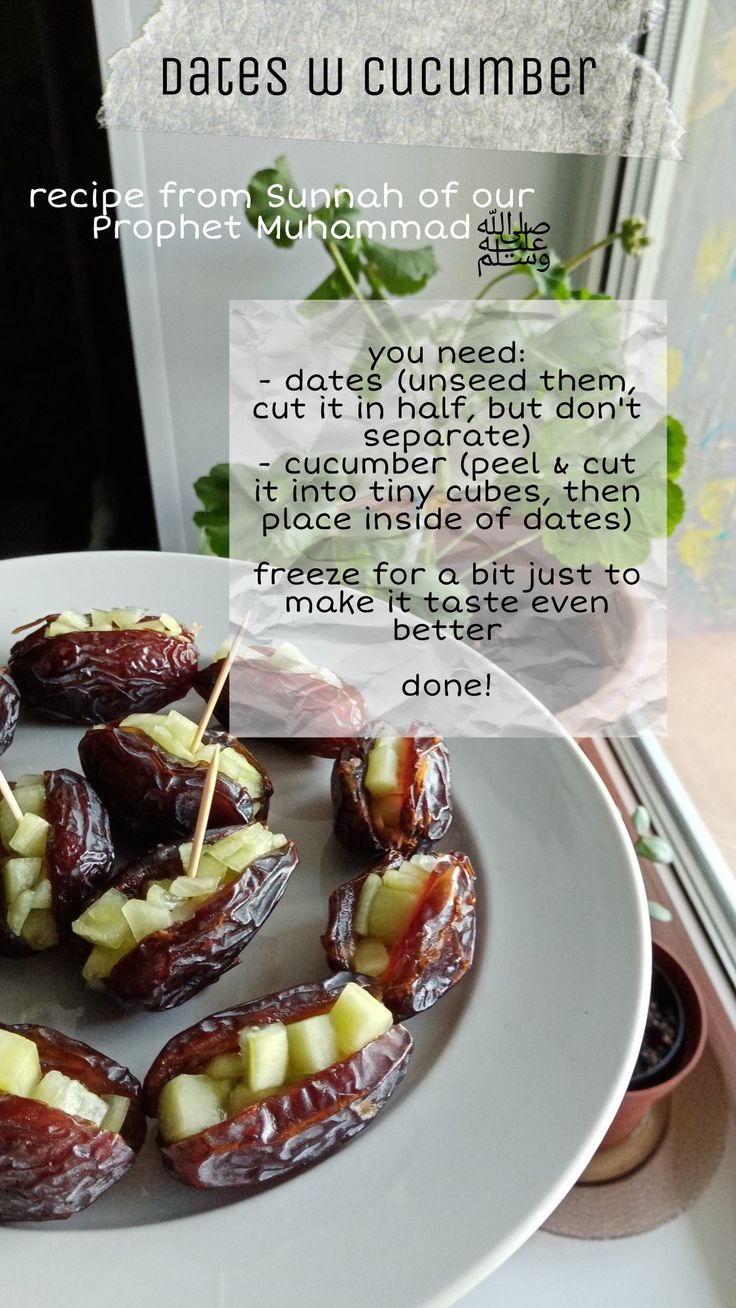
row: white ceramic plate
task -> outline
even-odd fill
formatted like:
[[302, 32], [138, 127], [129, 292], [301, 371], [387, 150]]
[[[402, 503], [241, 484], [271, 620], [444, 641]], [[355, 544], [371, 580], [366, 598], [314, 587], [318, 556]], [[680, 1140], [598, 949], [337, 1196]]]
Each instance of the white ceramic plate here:
[[[62, 1225], [3, 1228], [0, 1234], [3, 1279], [38, 1308], [151, 1305], [161, 1308], [324, 1307], [403, 1308], [453, 1303], [509, 1255], [536, 1229], [580, 1174], [611, 1120], [636, 1059], [648, 998], [649, 934], [642, 884], [628, 838], [601, 784], [571, 740], [561, 737], [452, 743], [456, 817], [445, 848], [466, 848], [480, 873], [479, 946], [472, 974], [431, 1011], [411, 1021], [417, 1049], [407, 1079], [378, 1121], [342, 1151], [302, 1174], [249, 1198], [189, 1190], [165, 1176], [152, 1139], [129, 1175], [84, 1214]], [[74, 963], [50, 954], [23, 961], [0, 960], [2, 1019], [46, 1023], [89, 1042], [128, 1065], [140, 1078], [168, 1037], [214, 1010], [327, 973], [319, 942], [329, 890], [363, 867], [338, 846], [330, 829], [329, 764], [265, 745], [258, 749], [276, 784], [270, 824], [295, 838], [302, 860], [280, 905], [232, 973], [183, 1007], [164, 1014], [123, 1014], [85, 990]], [[227, 632], [228, 567], [218, 559], [128, 553], [52, 556], [0, 562], [0, 661], [5, 660], [12, 627], [57, 609], [141, 605], [202, 623], [201, 649], [210, 656]], [[10, 777], [46, 767], [75, 766], [79, 729], [23, 721], [2, 766]]]

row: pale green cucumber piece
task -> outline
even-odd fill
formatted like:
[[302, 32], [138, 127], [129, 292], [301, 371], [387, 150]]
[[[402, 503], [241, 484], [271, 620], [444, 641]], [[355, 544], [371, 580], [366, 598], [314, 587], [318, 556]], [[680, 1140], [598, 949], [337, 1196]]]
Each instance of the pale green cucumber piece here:
[[[204, 847], [198, 866], [196, 879], [215, 879], [219, 881], [223, 879], [226, 873], [226, 867], [224, 861], [213, 854], [214, 845]], [[192, 842], [187, 842], [179, 847], [179, 855], [183, 869], [187, 872], [191, 858]]]
[[197, 877], [178, 877], [171, 884], [171, 898], [178, 901], [180, 906], [188, 900], [205, 898], [214, 893], [220, 888], [220, 879], [213, 877], [201, 877], [198, 873]]
[[425, 888], [429, 873], [417, 867], [413, 868], [406, 862], [397, 867], [388, 868], [383, 875], [383, 883], [384, 887], [401, 891], [419, 897]]
[[372, 1040], [387, 1032], [393, 1024], [393, 1015], [383, 1004], [354, 982], [349, 982], [342, 991], [328, 1015], [333, 1027], [338, 1048], [341, 1056], [345, 1057], [361, 1049]]
[[118, 1135], [124, 1124], [130, 1107], [130, 1099], [125, 1096], [111, 1094], [102, 1096], [103, 1100], [107, 1107], [107, 1111], [101, 1124], [102, 1129]]
[[138, 624], [145, 616], [145, 610], [140, 608], [118, 608], [107, 611], [106, 618], [122, 629], [127, 629]]
[[385, 971], [389, 962], [389, 953], [384, 944], [378, 939], [367, 937], [357, 943], [353, 959], [353, 970], [371, 977], [380, 977]]
[[86, 615], [74, 610], [66, 610], [58, 615], [56, 619], [47, 626], [45, 633], [46, 638], [51, 638], [55, 635], [76, 631], [83, 631], [89, 629], [89, 621]]
[[261, 795], [263, 790], [263, 782], [260, 773], [243, 757], [232, 748], [226, 748], [220, 752], [218, 773], [227, 777], [246, 789], [251, 796], [255, 798]]
[[261, 1102], [270, 1093], [276, 1093], [283, 1087], [271, 1087], [262, 1091], [252, 1091], [245, 1081], [239, 1081], [233, 1088], [230, 1095], [228, 1105], [228, 1116], [234, 1116], [256, 1103]]
[[286, 1028], [282, 1022], [274, 1022], [266, 1025], [244, 1028], [239, 1032], [239, 1041], [247, 1083], [252, 1091], [261, 1091], [281, 1084], [286, 1080], [289, 1063], [289, 1045]]
[[152, 726], [147, 734], [151, 740], [173, 756], [185, 762], [192, 764], [196, 761], [195, 755], [175, 736], [165, 724], [157, 724]]
[[9, 848], [22, 856], [31, 857], [42, 857], [45, 852], [51, 827], [49, 823], [42, 817], [33, 813], [26, 813], [23, 817], [9, 841]]
[[4, 799], [0, 803], [0, 839], [5, 850], [9, 848], [9, 843], [17, 828], [18, 824], [16, 818], [11, 812]]
[[405, 742], [399, 736], [386, 736], [377, 738], [369, 750], [364, 784], [369, 793], [376, 798], [380, 798], [398, 793], [401, 789], [402, 747]]
[[41, 1067], [37, 1047], [33, 1041], [17, 1033], [0, 1030], [0, 1091], [8, 1094], [28, 1097], [41, 1078]]
[[370, 930], [369, 921], [370, 908], [376, 893], [381, 886], [382, 882], [381, 876], [375, 873], [369, 873], [365, 879], [360, 892], [354, 915], [353, 926], [355, 934], [364, 936], [369, 934]]
[[45, 780], [43, 774], [23, 774], [15, 783], [16, 787], [24, 788], [31, 787], [45, 787]]
[[158, 1104], [158, 1116], [161, 1133], [165, 1143], [170, 1144], [197, 1134], [225, 1120], [227, 1113], [218, 1084], [207, 1075], [182, 1074], [175, 1077], [162, 1088]]
[[340, 1052], [330, 1014], [319, 1014], [287, 1025], [287, 1030], [289, 1057], [289, 1075], [291, 1079], [299, 1079], [323, 1070], [339, 1060]]
[[43, 878], [36, 885], [34, 889], [33, 904], [33, 910], [51, 909], [52, 901], [51, 884], [47, 878]]
[[414, 913], [419, 896], [415, 893], [409, 893], [382, 885], [377, 891], [370, 906], [369, 919], [369, 934], [378, 938], [386, 945], [393, 945], [405, 932]]
[[431, 854], [427, 854], [415, 853], [407, 862], [410, 867], [415, 866], [429, 873], [434, 870], [438, 861], [437, 855]]
[[197, 724], [176, 710], [171, 709], [167, 714], [165, 720], [170, 733], [178, 739], [186, 750], [190, 752], [197, 730]]
[[6, 904], [12, 903], [22, 891], [32, 889], [38, 882], [41, 876], [44, 861], [40, 858], [9, 858], [2, 868], [2, 881]]
[[165, 930], [172, 926], [174, 919], [173, 910], [169, 908], [158, 907], [145, 901], [131, 899], [126, 901], [122, 909], [123, 915], [131, 930], [134, 937], [137, 942], [158, 931]]
[[287, 839], [282, 835], [273, 833], [261, 823], [255, 823], [213, 844], [211, 849], [215, 857], [230, 870], [239, 873], [257, 859], [283, 846]]
[[72, 1079], [57, 1071], [53, 1070], [46, 1073], [29, 1097], [57, 1109], [100, 1126], [104, 1120], [109, 1107], [102, 1098], [87, 1089], [81, 1082]]
[[215, 1056], [205, 1068], [205, 1074], [216, 1080], [226, 1079], [231, 1080], [239, 1080], [244, 1075], [244, 1064], [240, 1053], [230, 1053]]
[[32, 888], [21, 892], [7, 908], [6, 915], [6, 920], [9, 931], [16, 936], [20, 936], [26, 921], [33, 907], [34, 891]]
[[35, 951], [40, 951], [53, 947], [58, 944], [59, 940], [56, 924], [52, 911], [48, 908], [32, 908], [27, 917], [21, 930], [21, 937], [28, 946]]
[[14, 797], [23, 813], [33, 813], [41, 817], [45, 816], [45, 786], [42, 781], [41, 784], [21, 785], [17, 782], [14, 791]]
[[133, 947], [135, 940], [122, 911], [124, 906], [129, 902], [126, 896], [114, 888], [110, 888], [85, 910], [81, 916], [72, 923], [72, 931], [82, 938], [95, 945], [103, 946], [110, 950], [118, 950], [125, 945], [129, 948]]
[[159, 614], [159, 622], [169, 634], [177, 636], [181, 634], [182, 630], [180, 623], [171, 615], [166, 613]]
[[134, 947], [135, 942], [131, 935], [130, 942], [117, 949], [110, 948], [99, 944], [93, 947], [86, 961], [82, 971], [82, 976], [92, 989], [104, 989], [101, 983], [110, 973], [118, 962], [129, 954]]

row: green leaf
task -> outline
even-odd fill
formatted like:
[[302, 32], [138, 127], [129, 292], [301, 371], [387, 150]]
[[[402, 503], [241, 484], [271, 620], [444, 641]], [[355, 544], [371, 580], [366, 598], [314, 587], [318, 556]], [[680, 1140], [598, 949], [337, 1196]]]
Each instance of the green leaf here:
[[338, 300], [352, 297], [352, 291], [341, 270], [336, 267], [306, 298], [305, 302]]
[[667, 535], [671, 536], [684, 517], [685, 507], [685, 498], [681, 487], [675, 481], [667, 480]]
[[642, 806], [638, 806], [631, 815], [631, 820], [635, 830], [639, 836], [645, 836], [651, 831], [651, 820], [648, 810]]
[[647, 835], [639, 839], [635, 845], [635, 851], [639, 857], [653, 862], [665, 864], [672, 863], [675, 856], [670, 845], [664, 838], [654, 835]]
[[286, 157], [278, 156], [274, 167], [263, 169], [254, 174], [248, 185], [250, 203], [245, 210], [246, 219], [256, 229], [260, 218], [271, 221], [278, 216], [282, 219], [280, 233], [269, 234], [269, 238], [278, 248], [288, 248], [294, 245], [298, 238], [287, 235], [284, 231], [284, 224], [304, 222], [308, 212], [305, 208], [297, 208], [288, 203], [274, 207], [269, 199], [268, 188], [276, 184], [282, 188], [281, 194], [288, 194], [288, 189], [295, 186]]
[[428, 246], [412, 250], [405, 250], [390, 248], [369, 240], [365, 236], [362, 240], [363, 253], [371, 266], [371, 270], [390, 294], [398, 296], [410, 295], [419, 292], [439, 270], [433, 248]]
[[204, 509], [194, 513], [194, 522], [200, 529], [200, 552], [213, 554], [223, 557], [229, 557], [229, 516], [230, 470], [229, 464], [224, 463], [213, 466], [209, 474], [196, 480], [194, 488], [197, 495], [204, 505]]
[[681, 423], [671, 415], [667, 415], [667, 475], [669, 479], [676, 480], [680, 477], [685, 463], [685, 452], [687, 444], [687, 435]]

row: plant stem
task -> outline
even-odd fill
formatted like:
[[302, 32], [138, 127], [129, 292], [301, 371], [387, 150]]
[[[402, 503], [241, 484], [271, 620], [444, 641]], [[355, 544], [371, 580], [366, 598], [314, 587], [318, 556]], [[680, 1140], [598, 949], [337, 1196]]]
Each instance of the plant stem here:
[[523, 273], [522, 266], [517, 266], [511, 268], [494, 278], [481, 289], [474, 298], [477, 301], [484, 299], [492, 288], [509, 277]]
[[[618, 238], [620, 234], [617, 230], [587, 247], [563, 266], [563, 273], [568, 274], [576, 269], [592, 257], [595, 253], [612, 245]], [[540, 297], [540, 290], [537, 288], [524, 299], [533, 300]]]

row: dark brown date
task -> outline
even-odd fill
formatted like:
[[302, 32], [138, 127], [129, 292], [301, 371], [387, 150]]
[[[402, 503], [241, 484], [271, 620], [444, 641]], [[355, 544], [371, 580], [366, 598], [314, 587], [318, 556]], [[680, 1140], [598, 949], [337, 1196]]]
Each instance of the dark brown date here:
[[[473, 962], [476, 931], [475, 893], [475, 874], [467, 856], [459, 851], [440, 855], [406, 931], [389, 952], [389, 962], [385, 971], [374, 983], [380, 991], [382, 1001], [399, 1020], [429, 1008], [467, 973]], [[321, 940], [330, 965], [336, 971], [352, 969], [356, 940], [353, 923], [359, 897], [367, 874], [339, 886], [330, 897], [328, 926]], [[380, 875], [403, 862], [402, 854], [393, 851], [372, 870]]]
[[[83, 770], [106, 804], [113, 819], [121, 821], [133, 832], [142, 837], [161, 838], [191, 835], [195, 827], [207, 772], [207, 764], [190, 764], [170, 754], [138, 730], [123, 729], [114, 723], [89, 730], [80, 740], [79, 753]], [[208, 731], [204, 737], [204, 744], [220, 744], [222, 748], [231, 748], [248, 760], [263, 778], [263, 794], [252, 798], [247, 790], [229, 778], [219, 774], [215, 788], [209, 822], [210, 829], [266, 819], [273, 787], [264, 769], [238, 740], [224, 732]]]
[[[239, 962], [241, 953], [280, 900], [299, 857], [294, 843], [290, 840], [283, 847], [252, 862], [238, 879], [210, 895], [189, 919], [145, 937], [117, 963], [102, 984], [122, 1005], [156, 1011], [178, 1006], [214, 982]], [[155, 880], [171, 880], [183, 873], [178, 844], [162, 845], [127, 867], [115, 881], [114, 887], [130, 897], [144, 897], [148, 883]], [[236, 827], [209, 833], [205, 843], [211, 844], [235, 831]]]
[[[314, 674], [290, 672], [272, 664], [268, 658], [249, 658], [247, 649], [240, 655], [220, 697], [215, 714], [224, 726], [229, 727], [230, 682], [232, 678], [239, 704], [248, 712], [248, 735], [275, 737], [284, 746], [321, 757], [336, 757], [344, 746], [364, 732], [366, 721], [364, 701], [358, 690], [342, 681], [338, 688]], [[200, 672], [195, 679], [195, 687], [204, 699], [208, 699], [224, 660], [218, 660]], [[254, 646], [254, 650], [265, 655], [273, 653], [268, 647]], [[313, 734], [301, 734], [306, 726]]]
[[[67, 937], [72, 920], [80, 914], [85, 905], [107, 887], [112, 875], [114, 852], [108, 815], [95, 792], [85, 778], [67, 769], [58, 769], [44, 772], [46, 819], [51, 825], [45, 858], [52, 899], [51, 909], [61, 938]], [[0, 955], [19, 956], [33, 952], [20, 937], [14, 935], [7, 926], [4, 892], [0, 885]]]
[[[356, 1053], [325, 1070], [273, 1094], [214, 1127], [169, 1146], [159, 1142], [166, 1169], [187, 1185], [203, 1188], [255, 1185], [283, 1178], [298, 1168], [321, 1161], [364, 1129], [382, 1109], [406, 1073], [413, 1043], [406, 1028], [397, 1025]], [[156, 1058], [143, 1084], [149, 1116], [157, 1116], [158, 1099], [164, 1084], [178, 1074], [201, 1072], [214, 1055], [238, 1050], [238, 1033], [243, 1026], [301, 1019], [328, 1010], [351, 977], [342, 975], [323, 982], [299, 986], [211, 1016], [172, 1039]]]
[[414, 723], [410, 729], [411, 742], [404, 797], [398, 823], [387, 828], [378, 818], [375, 804], [364, 783], [369, 751], [375, 737], [354, 742], [343, 748], [333, 767], [331, 786], [335, 832], [343, 845], [351, 851], [376, 855], [395, 849], [406, 855], [425, 849], [444, 836], [452, 821], [449, 756], [441, 737], [422, 724]]
[[24, 1036], [36, 1042], [43, 1074], [54, 1069], [80, 1082], [97, 1095], [114, 1094], [130, 1098], [130, 1106], [120, 1134], [115, 1134], [31, 1099], [0, 1093], [0, 1221], [41, 1221], [67, 1218], [85, 1209], [130, 1169], [145, 1139], [146, 1125], [140, 1084], [125, 1068], [90, 1047], [49, 1028], [24, 1024], [12, 1026], [1, 1024], [2, 1029]]
[[58, 614], [40, 620], [42, 625], [11, 648], [10, 669], [18, 684], [24, 701], [45, 717], [82, 724], [106, 723], [134, 712], [155, 711], [184, 696], [191, 687], [198, 668], [198, 653], [192, 633], [184, 628], [180, 636], [149, 630], [82, 631], [45, 637], [45, 628]]
[[7, 669], [3, 667], [0, 671], [0, 755], [4, 754], [12, 743], [15, 734], [19, 713], [20, 697], [17, 685]]

